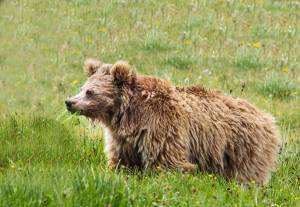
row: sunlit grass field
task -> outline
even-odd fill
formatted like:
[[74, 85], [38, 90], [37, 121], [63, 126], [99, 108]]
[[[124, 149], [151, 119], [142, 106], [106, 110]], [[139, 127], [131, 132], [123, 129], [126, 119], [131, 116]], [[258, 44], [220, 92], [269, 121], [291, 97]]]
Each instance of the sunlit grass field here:
[[[63, 0], [1, 0], [0, 5], [0, 206], [182, 206], [300, 206], [300, 23], [300, 1], [245, 0], [161, 1], [147, 1]], [[108, 169], [103, 151], [103, 139], [101, 127], [91, 125], [85, 118], [73, 116], [67, 113], [64, 106], [64, 100], [77, 92], [86, 79], [82, 71], [83, 61], [89, 57], [93, 57], [112, 63], [120, 59], [127, 60], [141, 74], [154, 75], [168, 80], [177, 85], [201, 84], [209, 88], [220, 90], [226, 94], [245, 98], [263, 110], [272, 113], [280, 126], [283, 142], [278, 169], [273, 175], [269, 185], [258, 187], [253, 182], [248, 186], [242, 186], [234, 182], [229, 182], [215, 175], [205, 173], [192, 175], [175, 172], [129, 172], [122, 170], [115, 172]]]

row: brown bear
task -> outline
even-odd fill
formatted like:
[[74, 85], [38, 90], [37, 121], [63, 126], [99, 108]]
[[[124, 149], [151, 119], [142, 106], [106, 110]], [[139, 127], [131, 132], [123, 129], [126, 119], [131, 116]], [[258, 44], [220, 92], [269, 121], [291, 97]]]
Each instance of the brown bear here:
[[67, 109], [72, 112], [76, 112], [80, 114], [102, 123], [105, 131], [105, 151], [108, 157], [110, 167], [124, 166], [129, 168], [152, 169], [159, 167], [163, 169], [177, 169], [185, 171], [191, 171], [200, 170], [206, 172], [218, 173], [229, 179], [235, 179], [242, 184], [251, 181], [261, 184], [266, 182], [275, 168], [281, 143], [279, 131], [274, 123], [274, 119], [271, 115], [261, 111], [246, 101], [239, 98], [224, 95], [219, 92], [206, 89], [202, 86], [176, 87], [165, 81], [156, 77], [137, 75], [126, 62], [120, 61], [114, 64], [104, 64], [97, 60], [90, 59], [85, 62], [85, 72], [89, 78], [82, 88], [80, 93], [65, 102]]

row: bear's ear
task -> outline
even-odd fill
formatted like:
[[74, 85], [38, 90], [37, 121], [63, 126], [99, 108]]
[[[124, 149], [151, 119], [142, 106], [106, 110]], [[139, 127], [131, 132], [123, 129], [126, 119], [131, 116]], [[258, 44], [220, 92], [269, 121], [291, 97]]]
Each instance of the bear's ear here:
[[92, 76], [102, 65], [102, 64], [99, 60], [91, 59], [87, 59], [84, 64], [84, 71], [87, 76], [88, 77]]
[[136, 73], [133, 71], [128, 63], [124, 61], [118, 61], [112, 66], [111, 71], [111, 75], [113, 76], [113, 80], [114, 80], [116, 84], [120, 85], [124, 83], [128, 83], [129, 84], [133, 83], [136, 78]]

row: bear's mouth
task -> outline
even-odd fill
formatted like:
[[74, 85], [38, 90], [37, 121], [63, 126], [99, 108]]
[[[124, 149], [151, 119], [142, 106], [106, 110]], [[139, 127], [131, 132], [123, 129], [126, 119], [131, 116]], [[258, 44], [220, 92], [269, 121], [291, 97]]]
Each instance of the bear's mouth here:
[[72, 114], [80, 116], [84, 116], [90, 118], [94, 118], [95, 116], [95, 115], [92, 111], [86, 110], [88, 111], [78, 110], [73, 107], [67, 107], [67, 110]]
[[73, 109], [75, 108], [71, 108], [67, 107], [67, 109], [70, 113], [75, 114], [73, 113], [77, 113], [79, 112]]

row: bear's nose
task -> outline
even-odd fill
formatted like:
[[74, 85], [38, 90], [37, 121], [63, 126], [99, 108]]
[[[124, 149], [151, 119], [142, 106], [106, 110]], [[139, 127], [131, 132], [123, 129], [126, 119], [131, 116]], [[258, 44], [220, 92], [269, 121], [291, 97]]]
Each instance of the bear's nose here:
[[68, 110], [69, 109], [72, 107], [73, 102], [69, 100], [67, 100], [66, 99], [65, 104]]

